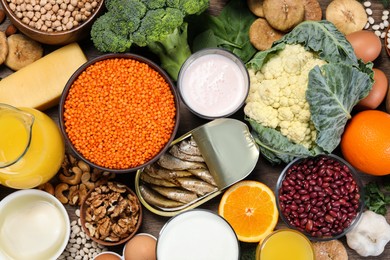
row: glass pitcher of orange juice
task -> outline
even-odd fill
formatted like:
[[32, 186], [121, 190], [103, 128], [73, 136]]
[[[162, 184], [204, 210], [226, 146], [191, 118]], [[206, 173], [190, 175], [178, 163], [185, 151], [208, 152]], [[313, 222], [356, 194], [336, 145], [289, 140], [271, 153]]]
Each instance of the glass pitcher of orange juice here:
[[52, 119], [42, 112], [31, 108], [17, 108], [4, 104], [0, 104], [0, 184], [15, 189], [25, 189], [35, 187], [50, 180], [59, 170], [64, 159], [65, 151], [65, 146], [63, 138], [58, 127]]

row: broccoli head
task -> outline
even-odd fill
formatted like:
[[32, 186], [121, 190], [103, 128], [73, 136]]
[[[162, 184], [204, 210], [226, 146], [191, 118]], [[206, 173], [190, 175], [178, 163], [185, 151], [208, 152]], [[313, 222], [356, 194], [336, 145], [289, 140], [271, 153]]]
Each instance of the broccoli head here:
[[[107, 12], [98, 18], [92, 26], [91, 33], [91, 38], [95, 47], [102, 52], [112, 52], [116, 53], [129, 51], [130, 47], [134, 44], [141, 47], [148, 46], [150, 50], [159, 56], [163, 67], [168, 67], [163, 64], [168, 60], [167, 55], [177, 56], [169, 61], [171, 67], [175, 67], [176, 71], [172, 70], [168, 72], [173, 79], [177, 80], [177, 75], [181, 66], [191, 53], [187, 40], [187, 25], [182, 26], [186, 17], [195, 14], [199, 14], [207, 9], [209, 5], [209, 0], [105, 0], [105, 4], [107, 8]], [[171, 66], [173, 61], [179, 63], [175, 66]], [[173, 48], [176, 52], [171, 52]]]

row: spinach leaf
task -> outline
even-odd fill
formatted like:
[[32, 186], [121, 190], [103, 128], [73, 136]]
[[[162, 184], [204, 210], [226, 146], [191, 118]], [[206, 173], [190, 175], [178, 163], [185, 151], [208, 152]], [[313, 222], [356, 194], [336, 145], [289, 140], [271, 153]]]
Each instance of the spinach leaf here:
[[330, 153], [337, 147], [340, 142], [342, 133], [347, 122], [351, 117], [350, 113], [359, 100], [367, 96], [370, 90], [367, 86], [372, 84], [371, 79], [369, 75], [360, 71], [355, 67], [340, 63], [330, 63], [322, 66], [321, 69], [317, 66], [309, 72], [308, 88], [306, 92], [306, 98], [310, 106], [311, 119], [317, 130], [317, 138], [316, 143], [326, 151]]
[[247, 7], [246, 1], [238, 0], [231, 0], [223, 9], [218, 16], [209, 15], [202, 16], [202, 22], [205, 30], [196, 36], [193, 41], [192, 49], [195, 51], [210, 47], [215, 47], [227, 49], [236, 55], [245, 63], [258, 51], [252, 46], [249, 40], [249, 27], [256, 18]]

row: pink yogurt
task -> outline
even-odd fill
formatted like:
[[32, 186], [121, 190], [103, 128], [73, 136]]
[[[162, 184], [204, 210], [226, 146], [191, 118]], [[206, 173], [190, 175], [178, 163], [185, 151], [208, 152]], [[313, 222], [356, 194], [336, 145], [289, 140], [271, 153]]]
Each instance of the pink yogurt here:
[[201, 117], [210, 119], [229, 116], [237, 111], [243, 104], [248, 94], [249, 86], [249, 79], [247, 70], [241, 60], [233, 54], [225, 50], [219, 49], [206, 49], [195, 53], [184, 63], [179, 74], [178, 84], [179, 92], [184, 103], [191, 111]]

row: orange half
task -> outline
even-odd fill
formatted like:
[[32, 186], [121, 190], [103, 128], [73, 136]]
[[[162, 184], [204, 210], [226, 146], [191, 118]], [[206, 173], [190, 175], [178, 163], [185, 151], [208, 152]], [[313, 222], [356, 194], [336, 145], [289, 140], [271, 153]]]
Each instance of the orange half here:
[[222, 217], [228, 221], [234, 230], [239, 240], [243, 242], [259, 242], [273, 231], [278, 221], [279, 214], [277, 209], [275, 196], [272, 190], [266, 185], [260, 182], [251, 180], [245, 180], [235, 184], [225, 191], [220, 202], [218, 212]]

